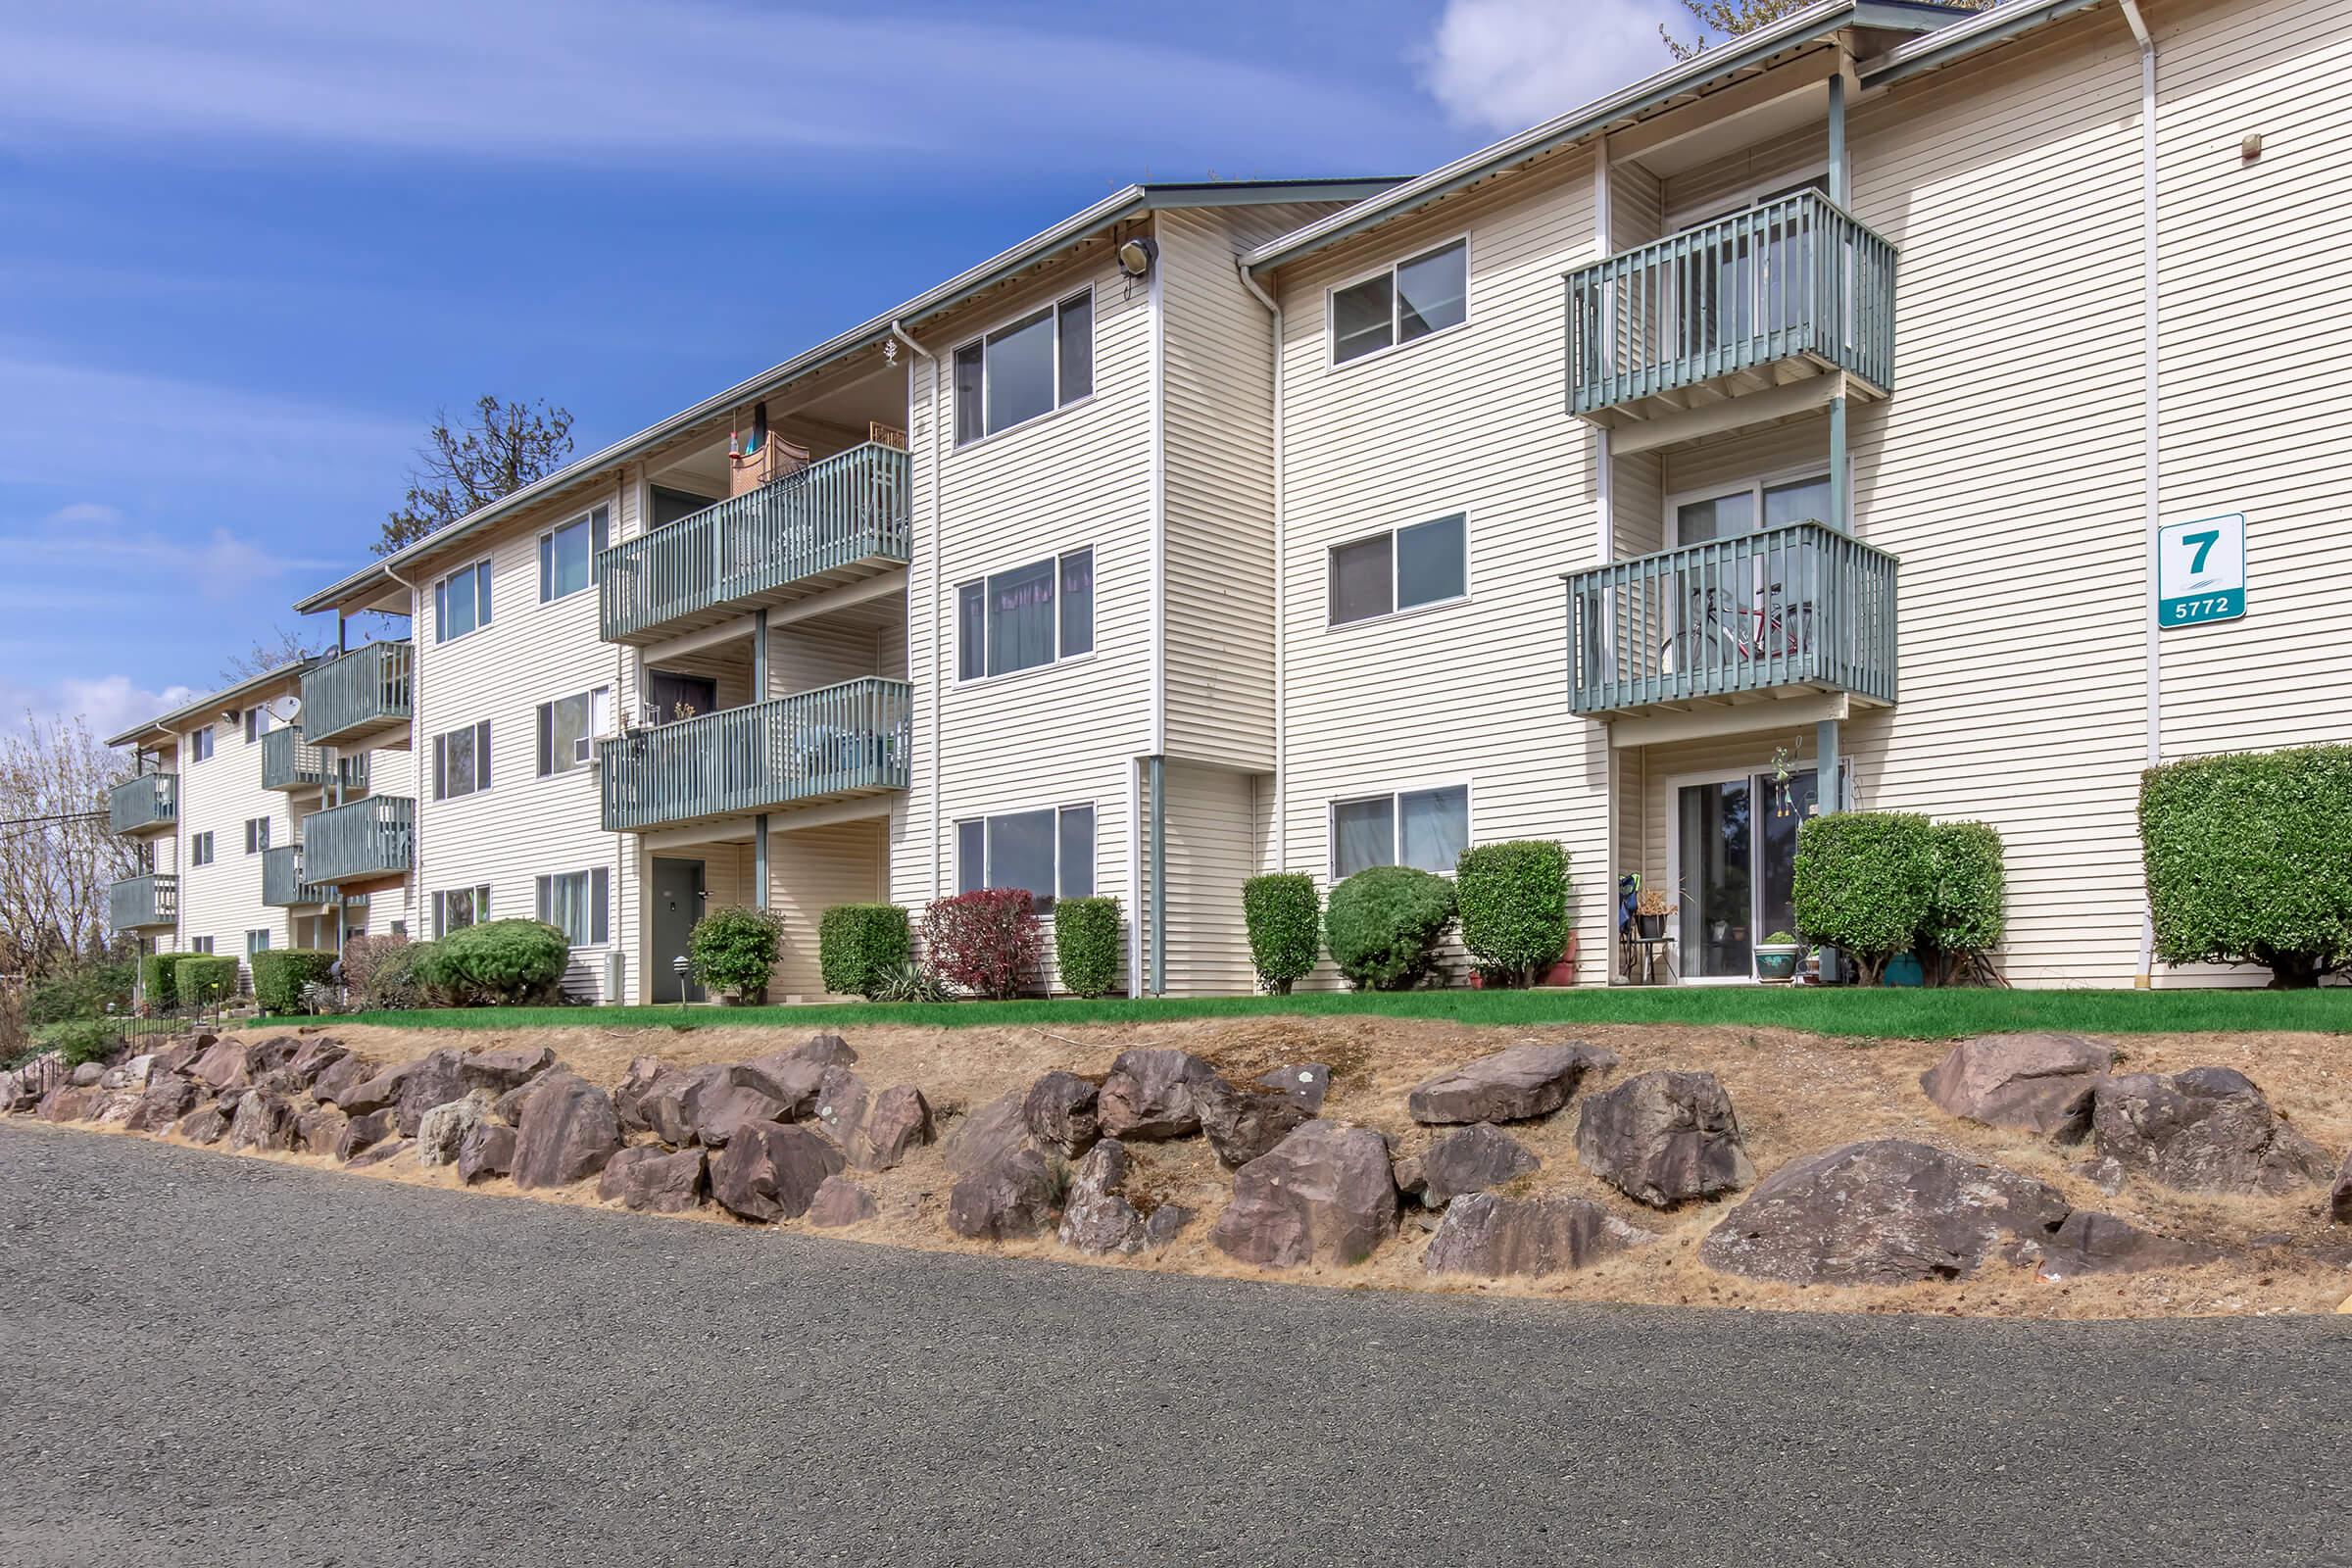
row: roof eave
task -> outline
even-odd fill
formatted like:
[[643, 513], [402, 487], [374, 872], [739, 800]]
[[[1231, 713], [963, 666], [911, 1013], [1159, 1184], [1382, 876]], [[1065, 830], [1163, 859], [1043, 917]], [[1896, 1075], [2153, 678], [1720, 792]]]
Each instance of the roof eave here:
[[211, 711], [216, 713], [283, 679], [296, 678], [322, 661], [308, 658], [277, 665], [222, 689], [191, 701], [106, 740], [104, 744], [112, 749], [135, 744], [151, 737], [169, 739], [179, 733], [174, 727], [178, 722]]

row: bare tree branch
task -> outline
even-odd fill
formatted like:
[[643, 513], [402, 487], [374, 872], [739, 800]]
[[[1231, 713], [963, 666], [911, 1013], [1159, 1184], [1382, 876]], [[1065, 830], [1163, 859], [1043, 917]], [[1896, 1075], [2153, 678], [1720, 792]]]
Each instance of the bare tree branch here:
[[439, 411], [408, 477], [410, 484], [402, 508], [388, 515], [373, 553], [384, 557], [554, 471], [572, 451], [572, 416], [564, 409], [540, 402], [504, 403], [487, 394], [476, 401], [470, 420], [453, 427], [446, 411]]

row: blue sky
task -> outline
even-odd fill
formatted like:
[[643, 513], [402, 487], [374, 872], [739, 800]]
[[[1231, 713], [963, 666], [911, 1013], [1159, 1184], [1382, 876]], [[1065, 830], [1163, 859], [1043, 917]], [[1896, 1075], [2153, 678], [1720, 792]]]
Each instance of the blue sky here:
[[1654, 27], [1672, 0], [1201, 0], [1170, 7], [1052, 5], [1026, 0], [824, 8], [705, 0], [574, 0], [558, 6], [433, 0], [368, 8], [290, 0], [119, 0], [105, 7], [0, 0], [0, 720], [77, 710], [108, 731], [220, 679], [227, 658], [294, 618], [289, 602], [361, 564], [435, 408], [461, 409], [480, 393], [552, 399], [574, 412], [579, 452], [628, 433], [906, 297], [1134, 179], [1415, 172], [1666, 64]]

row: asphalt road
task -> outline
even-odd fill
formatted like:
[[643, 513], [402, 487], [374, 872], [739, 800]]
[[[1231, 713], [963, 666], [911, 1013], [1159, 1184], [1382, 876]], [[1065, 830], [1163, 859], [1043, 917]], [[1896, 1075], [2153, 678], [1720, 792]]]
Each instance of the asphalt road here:
[[0, 1124], [0, 1565], [185, 1565], [1017, 1564], [2195, 1564], [2352, 1562], [2352, 1319], [2077, 1326], [1579, 1308], [1217, 1282], [890, 1250], [418, 1189], [114, 1137]]

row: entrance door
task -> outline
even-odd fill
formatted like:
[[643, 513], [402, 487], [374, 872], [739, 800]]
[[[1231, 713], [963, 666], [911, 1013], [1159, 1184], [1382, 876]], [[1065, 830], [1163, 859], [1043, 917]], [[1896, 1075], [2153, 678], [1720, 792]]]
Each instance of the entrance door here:
[[1792, 872], [1797, 828], [1818, 799], [1814, 769], [1792, 770], [1785, 781], [1768, 772], [1716, 781], [1687, 783], [1678, 787], [1671, 879], [1677, 890], [1678, 973], [1687, 980], [1752, 980], [1754, 944], [1774, 934], [1793, 929]]
[[713, 712], [717, 708], [715, 680], [706, 677], [677, 674], [650, 668], [646, 673], [649, 718], [655, 725], [665, 725], [687, 717]]
[[675, 959], [687, 954], [689, 934], [702, 915], [705, 899], [705, 865], [701, 860], [655, 858], [652, 865], [652, 946], [649, 957], [651, 999], [657, 1004], [706, 1001], [702, 986], [676, 972]]

